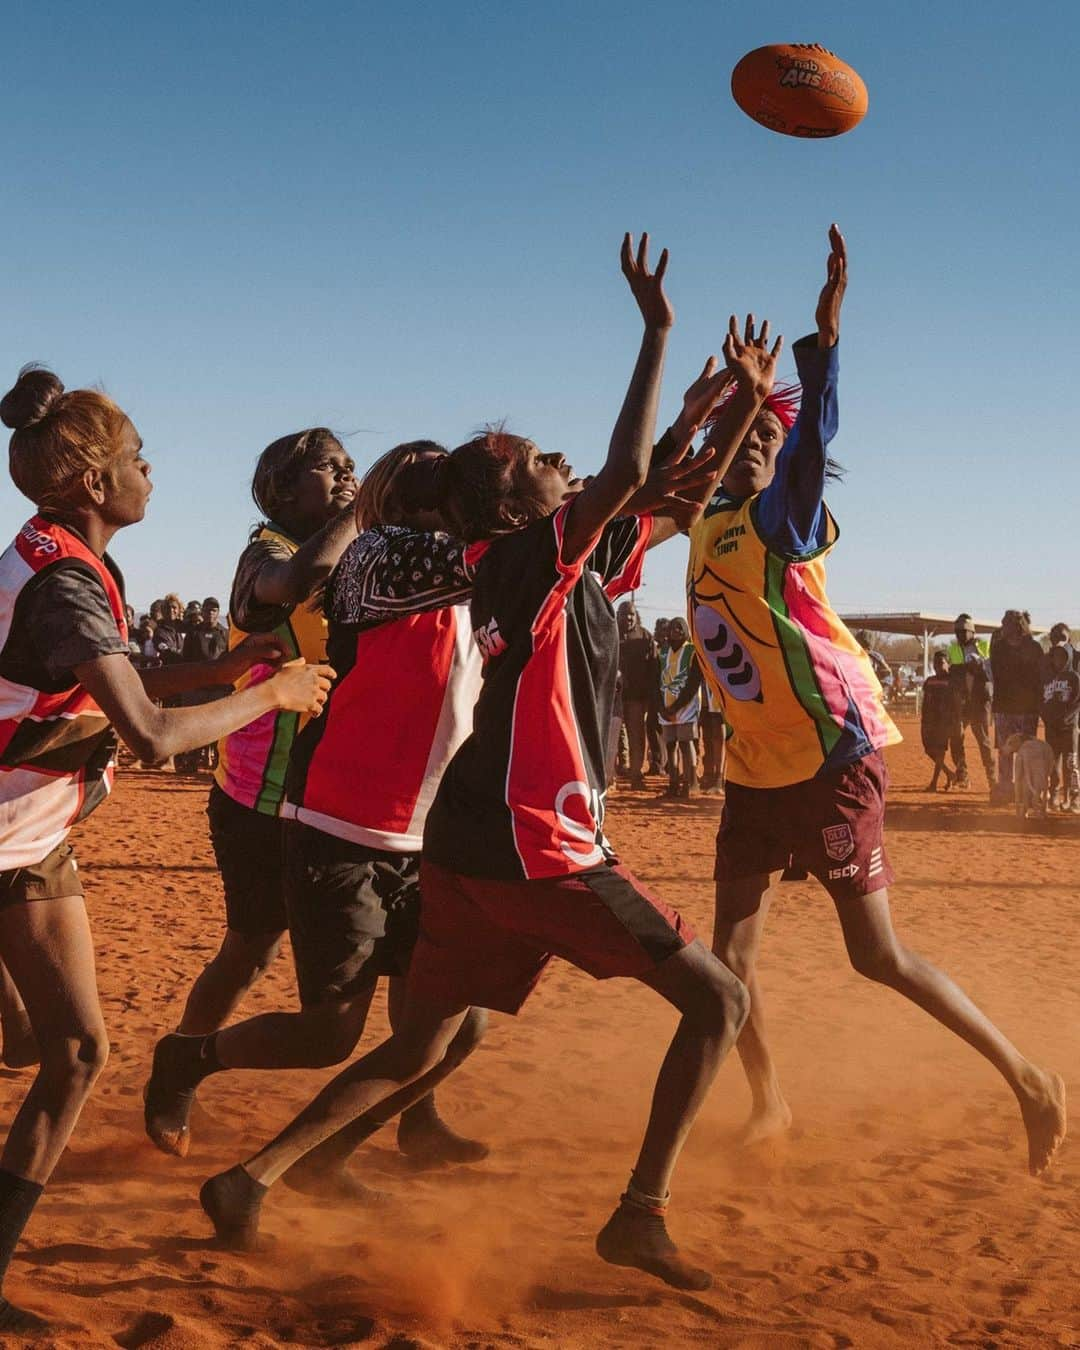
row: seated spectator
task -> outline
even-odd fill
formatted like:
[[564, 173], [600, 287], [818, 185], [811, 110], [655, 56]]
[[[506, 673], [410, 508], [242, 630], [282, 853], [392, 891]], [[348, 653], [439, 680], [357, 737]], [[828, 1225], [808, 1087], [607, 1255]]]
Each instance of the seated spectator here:
[[950, 666], [949, 657], [945, 651], [936, 651], [933, 658], [933, 674], [924, 681], [921, 716], [921, 736], [924, 749], [934, 766], [927, 791], [937, 792], [939, 778], [943, 773], [945, 778], [944, 788], [947, 792], [956, 780], [957, 774], [946, 766], [945, 757], [949, 746], [955, 742], [958, 732], [962, 735], [960, 708], [956, 690], [949, 674]]
[[1073, 649], [1069, 643], [1057, 643], [1051, 647], [1047, 657], [1047, 670], [1044, 682], [1041, 713], [1045, 730], [1045, 739], [1053, 754], [1053, 762], [1051, 767], [1049, 804], [1051, 809], [1063, 809], [1080, 814], [1080, 769], [1078, 765], [1078, 723], [1080, 719], [1080, 675], [1075, 668]]
[[659, 716], [668, 756], [669, 784], [665, 796], [688, 798], [696, 781], [696, 750], [697, 724], [700, 708], [701, 675], [686, 623], [682, 618], [671, 619], [668, 628], [668, 643], [659, 657], [661, 702]]
[[992, 702], [998, 760], [999, 798], [1005, 800], [1012, 796], [1012, 756], [1005, 746], [1011, 736], [1034, 737], [1037, 733], [1042, 701], [1044, 656], [1041, 646], [1030, 633], [1030, 615], [1025, 611], [1012, 609], [1005, 612], [1000, 629], [994, 635], [989, 649], [993, 684]]

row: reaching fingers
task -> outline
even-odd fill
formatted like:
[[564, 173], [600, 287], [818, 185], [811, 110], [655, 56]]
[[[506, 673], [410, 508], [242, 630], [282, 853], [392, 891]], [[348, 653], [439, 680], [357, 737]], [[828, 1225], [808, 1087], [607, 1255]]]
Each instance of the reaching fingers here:
[[664, 248], [661, 253], [654, 276], [654, 280], [658, 283], [662, 281], [667, 269], [669, 254], [667, 248]]
[[774, 344], [770, 354], [773, 360], [777, 360], [782, 351], [784, 344], [784, 339], [783, 335], [779, 335]]
[[620, 259], [622, 271], [628, 278], [632, 276], [634, 268], [633, 259], [633, 240], [631, 235], [628, 231], [624, 236], [620, 252]]
[[770, 327], [769, 320], [766, 318], [763, 322], [757, 338], [757, 345], [763, 348], [767, 348]]
[[755, 322], [753, 313], [748, 313], [746, 318], [743, 342], [747, 345], [752, 343], [754, 335], [754, 326]]
[[638, 271], [647, 276], [648, 274], [648, 251], [649, 237], [648, 232], [644, 232], [641, 237], [637, 257], [636, 263]]

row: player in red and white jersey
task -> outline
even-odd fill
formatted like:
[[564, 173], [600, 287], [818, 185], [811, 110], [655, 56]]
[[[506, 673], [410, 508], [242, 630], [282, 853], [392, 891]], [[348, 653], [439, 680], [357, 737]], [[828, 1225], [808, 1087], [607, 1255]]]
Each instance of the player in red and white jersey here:
[[[655, 897], [621, 865], [603, 833], [604, 745], [614, 688], [618, 641], [612, 598], [639, 584], [643, 551], [690, 521], [705, 499], [678, 500], [673, 486], [646, 487], [664, 351], [673, 316], [661, 286], [667, 255], [650, 275], [645, 239], [635, 259], [627, 236], [622, 264], [646, 323], [641, 349], [604, 469], [586, 485], [575, 479], [561, 454], [542, 454], [532, 442], [496, 431], [480, 437], [429, 467], [428, 478], [456, 533], [471, 542], [466, 562], [473, 573], [472, 625], [486, 664], [472, 732], [445, 773], [425, 830], [420, 935], [410, 967], [405, 1014], [391, 1039], [339, 1075], [279, 1137], [244, 1164], [205, 1183], [202, 1202], [221, 1236], [252, 1241], [265, 1189], [349, 1118], [407, 1100], [419, 1078], [441, 1062], [471, 1004], [517, 1013], [553, 954], [571, 961], [596, 977], [630, 976], [656, 990], [683, 1014], [661, 1071], [643, 1146], [626, 1193], [598, 1240], [598, 1252], [611, 1263], [639, 1267], [680, 1288], [706, 1289], [712, 1278], [681, 1260], [663, 1224], [670, 1176], [691, 1123], [747, 1012], [746, 990], [671, 908]], [[727, 459], [719, 447], [706, 460], [671, 467], [686, 476], [682, 489], [708, 492]], [[748, 423], [746, 398], [728, 408], [732, 454]], [[709, 363], [705, 375], [716, 398], [726, 381]], [[656, 492], [666, 517], [643, 514]], [[759, 353], [771, 373], [774, 355]]]
[[[389, 451], [363, 476], [355, 506], [362, 533], [345, 551], [325, 590], [328, 652], [337, 676], [324, 716], [301, 729], [290, 754], [285, 786], [282, 881], [302, 1010], [259, 1015], [205, 1036], [166, 1035], [157, 1045], [147, 1095], [157, 1122], [190, 1138], [188, 1120], [197, 1085], [222, 1069], [322, 1067], [342, 1062], [356, 1049], [379, 975], [390, 976], [390, 1021], [398, 1021], [409, 958], [418, 933], [420, 849], [426, 816], [444, 768], [468, 733], [481, 677], [481, 660], [469, 630], [468, 598], [472, 590], [461, 542], [440, 530], [436, 513], [412, 509], [395, 484], [408, 465], [447, 453], [433, 442], [412, 442]], [[402, 1115], [397, 1136], [403, 1152], [427, 1162], [471, 1162], [486, 1156], [487, 1147], [458, 1136], [440, 1119], [430, 1090]], [[290, 1187], [329, 1196], [371, 1200], [372, 1193], [344, 1169], [349, 1154], [382, 1120], [368, 1121], [310, 1157], [287, 1177]], [[476, 1010], [467, 1018], [437, 1079], [472, 1051], [483, 1032], [484, 1014]]]
[[[110, 791], [118, 733], [139, 759], [155, 763], [235, 730], [273, 708], [318, 713], [329, 687], [329, 667], [284, 667], [259, 687], [196, 707], [160, 709], [151, 701], [209, 685], [233, 682], [254, 663], [281, 656], [276, 644], [260, 640], [215, 661], [136, 672], [129, 658], [122, 577], [105, 550], [117, 530], [142, 519], [152, 487], [140, 437], [115, 402], [94, 390], [67, 390], [52, 372], [28, 366], [0, 404], [0, 417], [11, 429], [10, 462], [13, 481], [38, 509], [0, 557], [0, 957], [24, 1001], [40, 1054], [40, 1069], [10, 1127], [0, 1158], [0, 1279], [107, 1056], [108, 1039], [97, 994], [93, 949], [81, 879], [67, 836], [72, 824], [87, 817]], [[47, 1329], [41, 1319], [0, 1299], [0, 1333], [42, 1334]]]

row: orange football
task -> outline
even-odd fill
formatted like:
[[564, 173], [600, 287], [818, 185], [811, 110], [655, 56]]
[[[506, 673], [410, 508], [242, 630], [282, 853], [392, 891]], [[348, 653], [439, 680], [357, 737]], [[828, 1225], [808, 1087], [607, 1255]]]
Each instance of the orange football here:
[[862, 79], [852, 67], [818, 44], [775, 44], [755, 49], [742, 58], [732, 72], [731, 87], [734, 100], [746, 114], [769, 129], [785, 135], [810, 138], [830, 137], [849, 131], [861, 121], [868, 109], [868, 92]]

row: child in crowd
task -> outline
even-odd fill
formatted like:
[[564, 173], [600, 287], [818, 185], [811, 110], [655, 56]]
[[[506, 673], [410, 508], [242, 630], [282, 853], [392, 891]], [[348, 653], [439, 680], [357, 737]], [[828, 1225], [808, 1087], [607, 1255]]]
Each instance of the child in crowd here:
[[944, 788], [947, 792], [957, 779], [957, 772], [948, 768], [945, 763], [945, 757], [951, 743], [961, 731], [960, 710], [955, 686], [949, 675], [950, 663], [947, 653], [939, 650], [933, 656], [933, 674], [926, 679], [923, 686], [921, 717], [921, 733], [923, 748], [934, 766], [927, 792], [937, 792], [939, 776], [944, 775]]
[[1053, 754], [1050, 783], [1049, 809], [1063, 809], [1080, 814], [1080, 770], [1078, 766], [1078, 722], [1080, 718], [1080, 675], [1076, 668], [1073, 649], [1067, 641], [1051, 646], [1047, 658], [1041, 712], [1047, 742]]
[[678, 616], [669, 622], [668, 644], [659, 655], [660, 683], [660, 722], [667, 752], [669, 780], [664, 796], [688, 798], [696, 784], [697, 765], [696, 742], [700, 709], [701, 674], [685, 620]]

